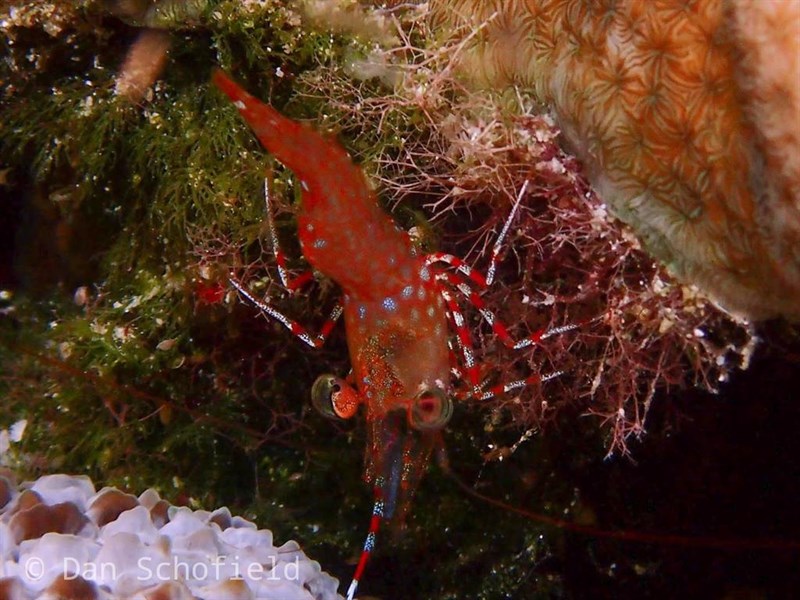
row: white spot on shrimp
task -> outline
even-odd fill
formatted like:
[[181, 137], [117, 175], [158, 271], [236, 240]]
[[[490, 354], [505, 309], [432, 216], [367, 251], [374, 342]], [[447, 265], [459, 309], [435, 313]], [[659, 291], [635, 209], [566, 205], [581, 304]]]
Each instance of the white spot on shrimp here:
[[424, 288], [420, 287], [417, 292], [417, 296], [419, 300], [424, 300], [426, 296], [426, 292]]
[[397, 309], [397, 303], [392, 297], [388, 297], [383, 300], [382, 305], [385, 310], [392, 312]]
[[366, 318], [367, 310], [365, 306], [363, 305], [359, 305], [358, 309], [358, 314], [360, 319], [362, 319], [362, 320]]
[[403, 298], [410, 298], [413, 294], [414, 289], [413, 286], [409, 285], [402, 290], [402, 294]]
[[427, 266], [423, 266], [420, 271], [420, 276], [423, 281], [429, 281], [431, 277], [430, 271]]
[[414, 308], [413, 307], [410, 313], [411, 319], [413, 321], [418, 321], [420, 316], [418, 309]]
[[395, 266], [397, 262], [397, 257], [394, 255], [390, 255], [388, 259], [388, 262], [389, 266]]
[[314, 227], [312, 223], [308, 223], [306, 226], [306, 230], [310, 232], [312, 232], [314, 231]]
[[242, 101], [236, 101], [235, 100], [234, 105], [238, 110], [243, 110], [246, 108], [246, 104]]
[[313, 247], [319, 249], [324, 248], [326, 245], [326, 240], [319, 238], [315, 239], [313, 243]]
[[309, 189], [307, 182], [305, 180], [301, 180], [300, 183], [303, 190], [308, 191]]
[[430, 306], [429, 306], [426, 312], [429, 317], [433, 317], [435, 313], [435, 311], [434, 307]]
[[472, 353], [471, 349], [465, 346], [463, 349], [463, 353], [465, 364], [468, 368], [473, 366], [475, 364], [474, 357], [473, 353]]

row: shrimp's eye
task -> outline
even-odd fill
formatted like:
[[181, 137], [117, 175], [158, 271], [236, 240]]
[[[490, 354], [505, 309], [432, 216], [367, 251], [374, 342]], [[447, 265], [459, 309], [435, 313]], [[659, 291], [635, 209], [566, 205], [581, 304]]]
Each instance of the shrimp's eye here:
[[351, 417], [356, 413], [359, 402], [359, 397], [355, 390], [342, 379], [333, 375], [327, 374], [318, 377], [313, 384], [311, 392], [312, 404], [323, 416], [334, 419], [346, 419]]
[[453, 400], [442, 390], [435, 387], [421, 390], [412, 400], [409, 413], [410, 425], [418, 430], [430, 430], [442, 428], [450, 419], [453, 413]]

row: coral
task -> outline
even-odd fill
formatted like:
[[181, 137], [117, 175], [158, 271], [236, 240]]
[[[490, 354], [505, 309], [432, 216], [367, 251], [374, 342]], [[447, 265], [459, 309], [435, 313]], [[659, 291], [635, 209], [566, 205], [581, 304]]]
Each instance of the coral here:
[[484, 27], [460, 56], [461, 72], [479, 83], [497, 86], [517, 85], [533, 89], [538, 99], [552, 107], [570, 145], [584, 162], [594, 187], [618, 217], [632, 226], [649, 250], [683, 280], [699, 285], [704, 293], [735, 314], [757, 319], [779, 316], [800, 317], [800, 262], [795, 251], [800, 233], [800, 175], [796, 169], [798, 127], [800, 116], [797, 32], [800, 9], [796, 3], [699, 1], [693, 2], [634, 0], [588, 3], [577, 0], [543, 0], [532, 2], [432, 2], [437, 25], [463, 39], [478, 23]]
[[15, 489], [7, 474], [0, 479], [10, 492], [0, 509], [0, 534], [4, 540], [0, 552], [5, 598], [79, 598], [83, 600], [123, 598], [138, 598], [244, 600], [260, 597], [322, 600], [340, 598], [336, 592], [338, 581], [322, 571], [318, 562], [311, 561], [293, 540], [274, 547], [272, 533], [222, 507], [211, 512], [167, 505], [152, 488], [135, 497], [107, 487], [97, 492], [90, 478], [60, 474], [44, 476]]

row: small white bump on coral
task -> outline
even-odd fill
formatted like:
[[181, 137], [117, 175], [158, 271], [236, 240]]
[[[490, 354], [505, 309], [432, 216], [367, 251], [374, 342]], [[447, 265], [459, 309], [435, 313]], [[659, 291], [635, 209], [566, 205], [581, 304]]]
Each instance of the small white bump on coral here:
[[322, 571], [318, 562], [310, 560], [293, 540], [275, 548], [271, 532], [235, 515], [224, 507], [212, 512], [168, 505], [154, 490], [148, 490], [137, 498], [110, 487], [97, 492], [89, 477], [52, 475], [15, 487], [9, 474], [0, 475], [0, 485], [5, 493], [0, 500], [0, 598], [11, 600], [48, 600], [55, 599], [110, 600], [121, 598], [128, 600], [271, 600], [338, 600], [338, 580]]

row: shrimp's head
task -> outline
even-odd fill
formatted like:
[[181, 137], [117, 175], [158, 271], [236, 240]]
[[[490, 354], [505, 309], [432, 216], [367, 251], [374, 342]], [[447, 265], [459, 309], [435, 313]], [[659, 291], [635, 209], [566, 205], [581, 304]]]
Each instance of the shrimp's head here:
[[376, 496], [382, 503], [379, 516], [382, 520], [402, 524], [415, 489], [425, 471], [430, 455], [442, 442], [441, 433], [453, 414], [453, 400], [442, 387], [422, 385], [415, 394], [401, 398], [396, 397], [385, 403], [370, 402], [344, 380], [332, 375], [321, 375], [312, 387], [312, 402], [319, 412], [330, 418], [345, 419], [356, 414], [361, 403], [366, 405], [368, 443], [366, 449], [366, 479], [373, 484]]
[[366, 450], [366, 479], [373, 484], [374, 494], [373, 513], [361, 556], [347, 594], [348, 600], [353, 599], [358, 585], [375, 544], [378, 531], [384, 521], [402, 526], [415, 489], [426, 468], [431, 452], [442, 445], [441, 433], [453, 413], [453, 401], [443, 386], [421, 382], [415, 393], [409, 394], [396, 376], [398, 372], [381, 359], [368, 364], [385, 368], [369, 369], [370, 375], [361, 375], [358, 391], [344, 380], [330, 375], [319, 376], [312, 389], [312, 400], [317, 409], [329, 417], [348, 418], [356, 414], [361, 403], [366, 407], [368, 442]]

